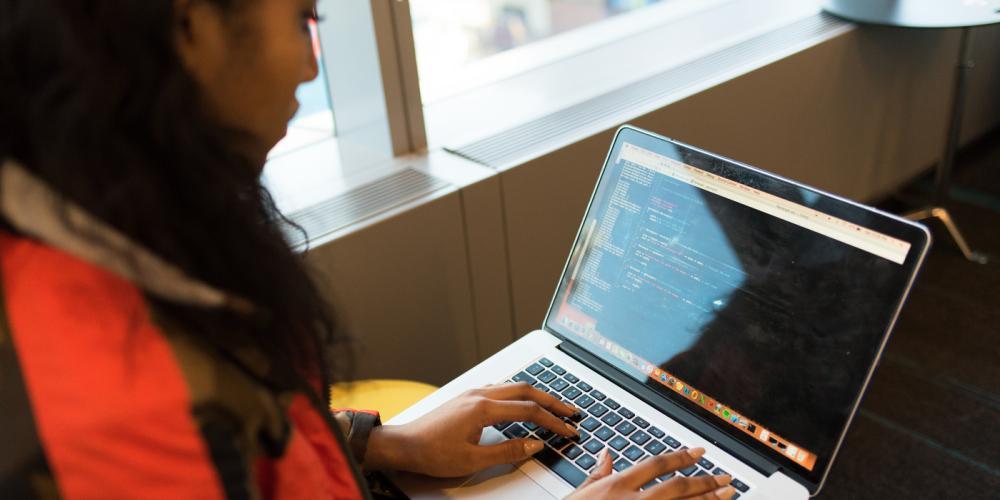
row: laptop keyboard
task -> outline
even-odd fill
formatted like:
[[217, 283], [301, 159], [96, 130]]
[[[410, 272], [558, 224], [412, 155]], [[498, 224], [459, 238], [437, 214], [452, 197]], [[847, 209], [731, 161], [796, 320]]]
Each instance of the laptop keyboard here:
[[[562, 437], [532, 423], [520, 422], [502, 422], [493, 426], [508, 438], [521, 438], [530, 437], [544, 441], [547, 446], [533, 458], [575, 487], [583, 483], [596, 463], [603, 448], [609, 448], [614, 470], [620, 472], [648, 457], [688, 448], [685, 444], [656, 427], [571, 373], [546, 358], [540, 358], [507, 382], [525, 382], [579, 408], [582, 413], [566, 419], [578, 423], [580, 438]], [[678, 475], [687, 476], [721, 475], [729, 473], [718, 467], [707, 457], [703, 456], [698, 463], [679, 471], [661, 476], [644, 485], [643, 490]], [[750, 490], [748, 485], [734, 477], [731, 484], [737, 491], [732, 498], [736, 499]]]

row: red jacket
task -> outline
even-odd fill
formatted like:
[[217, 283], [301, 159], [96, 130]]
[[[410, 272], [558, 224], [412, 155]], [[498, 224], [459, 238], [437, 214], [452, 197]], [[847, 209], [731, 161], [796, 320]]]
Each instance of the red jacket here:
[[0, 171], [3, 219], [20, 233], [0, 232], [0, 440], [0, 497], [131, 498], [193, 499], [224, 498], [362, 498], [370, 496], [350, 449], [363, 456], [368, 433], [378, 422], [377, 415], [351, 412], [335, 415], [301, 393], [276, 394], [261, 386], [237, 362], [223, 361], [150, 309], [147, 293], [208, 306], [224, 304], [222, 294], [181, 274], [75, 207], [70, 210], [107, 241], [122, 243], [144, 272], [130, 272], [105, 248], [96, 248], [61, 228], [53, 202], [59, 198], [19, 166], [7, 162]]

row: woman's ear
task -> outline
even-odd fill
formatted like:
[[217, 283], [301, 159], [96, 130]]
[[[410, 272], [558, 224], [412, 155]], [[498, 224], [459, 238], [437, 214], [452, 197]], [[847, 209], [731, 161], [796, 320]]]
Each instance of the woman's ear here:
[[204, 0], [174, 0], [174, 15], [173, 20], [174, 40], [178, 54], [186, 68], [200, 83], [208, 82], [221, 71], [227, 60], [227, 44], [224, 14], [215, 3]]

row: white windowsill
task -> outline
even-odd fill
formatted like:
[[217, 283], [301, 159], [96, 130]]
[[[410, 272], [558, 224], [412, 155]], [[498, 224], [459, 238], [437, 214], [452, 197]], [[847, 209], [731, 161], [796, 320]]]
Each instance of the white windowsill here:
[[417, 199], [407, 201], [382, 212], [330, 233], [310, 234], [310, 246], [314, 248], [326, 242], [351, 233], [466, 186], [473, 184], [495, 174], [492, 170], [440, 150], [427, 153], [390, 158], [333, 137], [328, 136], [319, 141], [269, 159], [261, 179], [271, 193], [279, 210], [287, 216], [315, 206], [368, 184], [399, 173], [407, 169], [412, 169], [449, 183], [447, 188], [435, 190]]
[[378, 153], [325, 134], [316, 141], [271, 155], [266, 164], [262, 178], [264, 184], [271, 192], [280, 211], [287, 215], [319, 203], [357, 187], [397, 172], [402, 169], [395, 161]]

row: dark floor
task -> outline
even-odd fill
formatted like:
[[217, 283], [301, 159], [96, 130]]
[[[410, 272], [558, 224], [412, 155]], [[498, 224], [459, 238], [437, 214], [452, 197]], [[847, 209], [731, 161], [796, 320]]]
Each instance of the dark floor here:
[[[965, 261], [947, 238], [943, 229], [932, 222], [936, 243], [904, 309], [882, 361], [819, 498], [835, 499], [1000, 498], [1000, 132], [963, 152], [956, 174], [955, 198], [947, 205], [973, 247], [993, 256], [993, 261], [983, 266]], [[923, 179], [906, 190], [911, 194], [925, 191], [929, 182]]]

